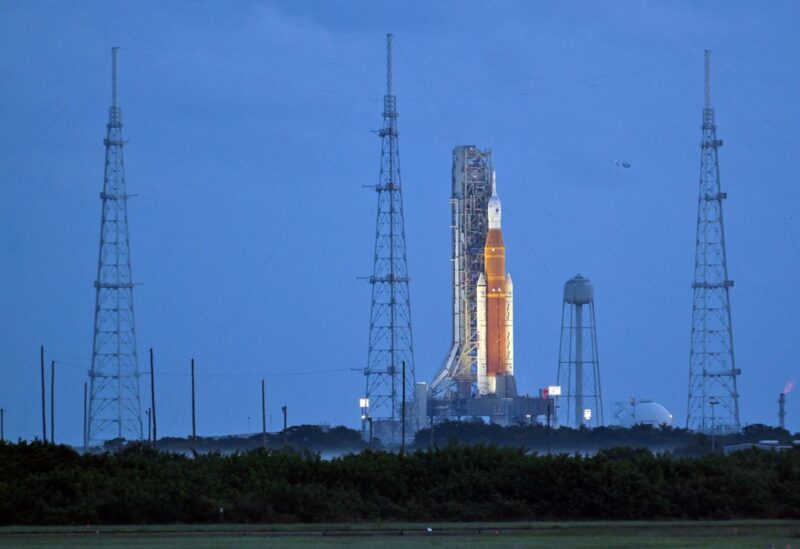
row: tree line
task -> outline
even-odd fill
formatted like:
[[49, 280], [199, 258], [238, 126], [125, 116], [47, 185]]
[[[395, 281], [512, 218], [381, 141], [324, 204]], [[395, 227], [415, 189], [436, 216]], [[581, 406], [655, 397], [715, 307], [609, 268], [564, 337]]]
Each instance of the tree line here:
[[401, 454], [371, 450], [327, 460], [312, 452], [262, 449], [227, 455], [212, 453], [189, 456], [132, 444], [115, 452], [81, 454], [68, 447], [38, 442], [0, 443], [0, 523], [22, 525], [144, 524], [237, 522], [476, 521], [515, 520], [800, 518], [800, 449], [777, 452], [750, 450], [729, 455], [713, 454], [695, 458], [678, 457], [642, 449], [604, 449], [592, 455], [538, 454], [521, 449], [484, 445], [451, 445]]
[[[198, 436], [193, 440], [191, 436], [183, 437], [172, 436], [160, 438], [157, 444], [158, 448], [164, 451], [180, 453], [207, 453], [212, 452], [229, 453], [253, 450], [258, 448], [279, 449], [288, 447], [313, 451], [325, 454], [333, 453], [337, 454], [359, 452], [367, 448], [382, 449], [383, 445], [376, 439], [371, 442], [363, 440], [360, 432], [343, 426], [332, 427], [313, 425], [298, 425], [289, 427], [283, 431], [260, 434], [232, 435], [209, 437]], [[91, 451], [117, 451], [134, 442], [120, 438], [108, 441], [101, 447], [91, 449]]]
[[[593, 453], [603, 449], [621, 447], [647, 448], [656, 452], [668, 452], [677, 456], [699, 456], [712, 452], [712, 439], [710, 435], [679, 428], [639, 425], [631, 427], [606, 426], [592, 429], [563, 427], [550, 429], [538, 424], [504, 426], [479, 422], [447, 421], [435, 426], [420, 429], [410, 449], [422, 449], [455, 444], [482, 444], [520, 448], [541, 453]], [[325, 456], [359, 452], [366, 449], [380, 450], [386, 447], [377, 437], [371, 441], [364, 441], [360, 432], [343, 426], [327, 427], [312, 425], [298, 425], [279, 432], [241, 436], [199, 437], [165, 437], [158, 440], [158, 448], [165, 451], [188, 453], [229, 453], [253, 450], [258, 448], [281, 449], [288, 447], [321, 453]], [[777, 427], [755, 424], [746, 427], [740, 432], [717, 435], [714, 443], [718, 449], [725, 445], [764, 440], [774, 440], [787, 445], [799, 437]], [[109, 441], [96, 451], [116, 451], [130, 443], [121, 438]]]
[[714, 439], [708, 434], [680, 428], [642, 424], [631, 427], [605, 426], [591, 429], [563, 427], [549, 429], [542, 425], [513, 425], [505, 427], [481, 422], [448, 421], [437, 425], [432, 430], [429, 426], [416, 434], [415, 447], [421, 449], [455, 443], [464, 444], [485, 444], [509, 447], [518, 447], [541, 453], [592, 453], [604, 449], [620, 447], [647, 448], [656, 452], [668, 452], [676, 456], [695, 457], [710, 453], [713, 445], [718, 449], [726, 445], [769, 440], [788, 445], [800, 437], [780, 428], [761, 424], [748, 425], [739, 432], [717, 434]]

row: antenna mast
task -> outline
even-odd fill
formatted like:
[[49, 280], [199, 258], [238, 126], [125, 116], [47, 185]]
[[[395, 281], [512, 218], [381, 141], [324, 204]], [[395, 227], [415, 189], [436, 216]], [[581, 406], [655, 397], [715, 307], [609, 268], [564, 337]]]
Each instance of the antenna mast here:
[[721, 191], [718, 152], [723, 142], [717, 138], [714, 112], [711, 102], [711, 51], [705, 50], [705, 89], [701, 149], [701, 164], [693, 293], [693, 308], [690, 353], [687, 428], [707, 432], [732, 432], [740, 430], [737, 381], [740, 370], [735, 366], [729, 290], [734, 285], [728, 274], [723, 218], [723, 203], [728, 194]]
[[117, 56], [119, 48], [112, 47], [112, 94], [105, 144], [105, 165], [103, 190], [100, 194], [102, 206], [97, 278], [95, 282], [96, 296], [92, 364], [89, 374], [90, 382], [87, 439], [89, 445], [116, 438], [142, 440], [142, 428], [138, 361], [134, 315], [133, 288], [128, 227], [127, 194], [124, 174], [122, 124], [118, 101]]
[[[403, 436], [403, 417], [407, 418], [407, 430], [412, 436], [416, 429], [416, 414], [404, 414], [402, 401], [403, 385], [401, 366], [406, 363], [405, 389], [408, 394], [415, 395], [415, 382], [409, 288], [398, 144], [396, 98], [393, 94], [392, 65], [392, 34], [386, 34], [387, 93], [384, 98], [383, 127], [378, 133], [381, 139], [381, 164], [379, 182], [375, 187], [378, 197], [378, 205], [373, 274], [369, 279], [372, 289], [368, 362], [364, 372], [366, 380], [366, 393], [369, 415], [364, 414], [363, 421], [371, 421], [377, 436], [386, 444], [399, 445]], [[406, 405], [414, 410], [414, 397]]]

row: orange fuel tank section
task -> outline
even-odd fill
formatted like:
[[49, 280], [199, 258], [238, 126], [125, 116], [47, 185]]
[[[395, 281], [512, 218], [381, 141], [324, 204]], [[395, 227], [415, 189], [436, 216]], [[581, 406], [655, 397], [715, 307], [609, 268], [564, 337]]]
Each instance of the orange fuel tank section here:
[[490, 228], [487, 233], [484, 252], [486, 279], [486, 374], [491, 377], [506, 373], [506, 292], [505, 249], [501, 228]]
[[496, 188], [496, 178], [492, 173], [492, 194], [487, 205], [487, 221], [488, 227], [484, 247], [484, 272], [479, 277], [475, 292], [481, 301], [477, 306], [477, 348], [476, 365], [478, 394], [483, 395], [516, 396], [516, 392], [514, 378], [513, 339], [513, 285], [505, 270], [505, 248], [501, 229], [502, 209]]

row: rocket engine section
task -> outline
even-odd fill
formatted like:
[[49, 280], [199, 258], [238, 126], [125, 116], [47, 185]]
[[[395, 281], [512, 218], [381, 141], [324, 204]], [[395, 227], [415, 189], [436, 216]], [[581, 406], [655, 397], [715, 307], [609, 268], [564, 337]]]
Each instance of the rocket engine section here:
[[496, 395], [500, 397], [516, 397], [516, 387], [513, 376], [513, 283], [505, 271], [505, 249], [501, 227], [501, 205], [496, 189], [496, 181], [493, 173], [492, 180], [492, 195], [488, 203], [488, 229], [484, 248], [485, 276], [481, 275], [477, 285], [478, 369], [478, 391], [480, 395]]

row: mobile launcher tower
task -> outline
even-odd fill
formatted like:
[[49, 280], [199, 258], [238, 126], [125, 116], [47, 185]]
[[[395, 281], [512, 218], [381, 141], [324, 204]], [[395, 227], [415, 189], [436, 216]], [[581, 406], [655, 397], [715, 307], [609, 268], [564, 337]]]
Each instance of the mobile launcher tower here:
[[481, 150], [474, 146], [458, 146], [453, 151], [451, 208], [452, 212], [452, 343], [442, 366], [429, 388], [423, 383], [417, 383], [417, 401], [420, 426], [436, 420], [487, 417], [498, 423], [526, 422], [545, 413], [545, 402], [537, 398], [518, 395], [514, 375], [513, 340], [513, 285], [505, 270], [505, 249], [501, 229], [501, 205], [497, 191], [490, 150]]

